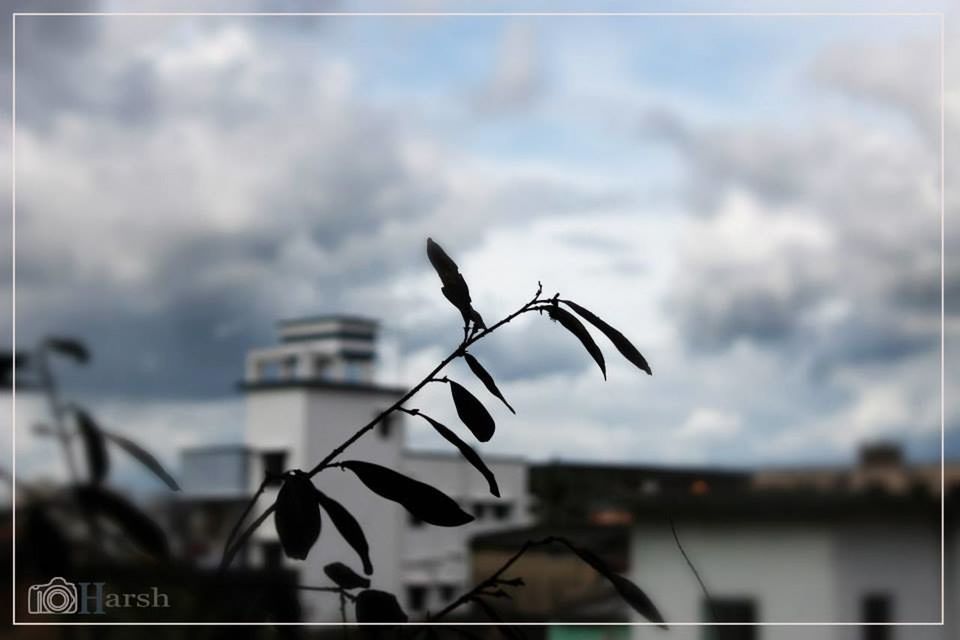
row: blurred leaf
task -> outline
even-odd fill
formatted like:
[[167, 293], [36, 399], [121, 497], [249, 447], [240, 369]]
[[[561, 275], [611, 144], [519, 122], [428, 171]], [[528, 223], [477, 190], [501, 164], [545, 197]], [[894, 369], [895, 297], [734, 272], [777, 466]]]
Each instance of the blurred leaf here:
[[473, 318], [474, 312], [471, 305], [471, 299], [468, 286], [455, 263], [437, 243], [428, 237], [427, 242], [427, 256], [441, 280], [443, 294], [460, 312], [466, 324]]
[[101, 431], [104, 437], [124, 450], [157, 476], [160, 479], [173, 491], [179, 491], [180, 487], [175, 480], [151, 454], [132, 441], [120, 435], [105, 431]]
[[117, 525], [141, 550], [158, 558], [169, 558], [169, 548], [166, 536], [162, 530], [153, 520], [124, 498], [117, 494], [97, 485], [84, 485], [74, 489], [79, 504], [84, 510], [94, 515], [103, 517]]
[[18, 352], [14, 353], [10, 351], [0, 351], [0, 379], [2, 383], [7, 385], [12, 384], [14, 369], [18, 370], [23, 369], [27, 365], [28, 359], [26, 355]]
[[600, 330], [626, 359], [640, 369], [652, 376], [652, 372], [646, 360], [629, 340], [623, 334], [583, 307], [569, 300], [560, 300], [574, 310], [577, 314]]
[[596, 362], [600, 368], [606, 380], [606, 371], [604, 358], [600, 350], [582, 323], [574, 316], [565, 310], [557, 306], [549, 306], [548, 313], [551, 319], [557, 321], [565, 328], [576, 336]]
[[324, 566], [324, 573], [338, 586], [344, 589], [367, 588], [370, 584], [370, 580], [357, 574], [348, 566], [340, 562], [335, 562]]
[[79, 407], [74, 409], [80, 434], [83, 442], [91, 478], [95, 484], [101, 484], [105, 478], [109, 469], [109, 460], [102, 431], [99, 426], [87, 412]]
[[493, 437], [495, 430], [495, 423], [492, 417], [480, 401], [461, 385], [450, 379], [449, 384], [453, 401], [458, 415], [463, 422], [480, 442], [487, 442]]
[[493, 378], [474, 356], [469, 353], [464, 353], [464, 359], [471, 370], [476, 376], [485, 386], [490, 393], [501, 400], [512, 413], [517, 414], [512, 407], [506, 400], [498, 388]]
[[608, 580], [614, 587], [622, 599], [641, 615], [665, 629], [667, 626], [663, 617], [650, 599], [638, 586], [628, 579], [614, 572], [597, 556], [590, 551], [573, 544], [565, 539], [559, 539], [586, 563]]
[[369, 547], [363, 531], [359, 523], [340, 503], [317, 490], [320, 506], [327, 512], [334, 525], [343, 537], [360, 556], [363, 566], [364, 573], [368, 575], [373, 573], [373, 569], [369, 555]]
[[79, 363], [84, 364], [88, 362], [90, 358], [89, 352], [86, 346], [80, 341], [74, 338], [60, 337], [51, 337], [46, 340], [46, 346], [53, 350], [74, 360]]
[[475, 467], [484, 477], [487, 481], [491, 494], [497, 497], [500, 497], [499, 489], [494, 475], [475, 451], [452, 431], [444, 425], [422, 413], [418, 413], [418, 415], [428, 421], [435, 430], [450, 443], [457, 447], [463, 457]]
[[382, 497], [396, 502], [402, 505], [415, 517], [425, 522], [439, 526], [459, 526], [473, 521], [474, 517], [464, 512], [454, 500], [436, 488], [408, 477], [382, 466], [362, 461], [346, 461], [339, 465], [353, 471], [368, 488]]
[[318, 500], [319, 494], [307, 474], [301, 471], [293, 471], [285, 476], [276, 500], [275, 523], [280, 542], [286, 556], [301, 560], [305, 559], [318, 538], [321, 530], [321, 517]]
[[52, 576], [66, 573], [70, 565], [70, 553], [71, 545], [59, 527], [48, 514], [46, 507], [38, 503], [33, 503], [27, 509], [23, 535], [24, 545], [33, 564], [41, 575]]
[[369, 589], [360, 593], [356, 598], [355, 609], [357, 622], [381, 622], [404, 623], [408, 621], [408, 617], [402, 609], [393, 594], [383, 591]]

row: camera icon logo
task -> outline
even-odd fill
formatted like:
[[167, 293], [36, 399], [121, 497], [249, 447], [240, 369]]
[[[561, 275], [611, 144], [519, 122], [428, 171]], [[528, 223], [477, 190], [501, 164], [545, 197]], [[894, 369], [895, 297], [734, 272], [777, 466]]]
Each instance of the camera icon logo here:
[[69, 614], [76, 613], [78, 600], [76, 584], [67, 581], [61, 577], [55, 577], [45, 584], [30, 586], [28, 590], [28, 614]]

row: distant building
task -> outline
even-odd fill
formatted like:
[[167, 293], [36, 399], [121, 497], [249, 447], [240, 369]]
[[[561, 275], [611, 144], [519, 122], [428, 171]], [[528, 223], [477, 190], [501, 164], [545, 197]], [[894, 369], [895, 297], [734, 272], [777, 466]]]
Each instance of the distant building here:
[[[199, 448], [182, 452], [184, 499], [179, 506], [179, 523], [186, 551], [200, 562], [217, 563], [227, 534], [267, 471], [277, 473], [289, 469], [309, 469], [403, 394], [405, 389], [382, 386], [374, 382], [377, 324], [367, 319], [344, 316], [323, 316], [279, 323], [280, 345], [249, 351], [241, 388], [245, 397], [246, 427], [242, 445]], [[348, 508], [362, 525], [370, 546], [373, 567], [372, 586], [398, 594], [406, 611], [415, 615], [448, 602], [464, 589], [470, 577], [467, 538], [480, 532], [522, 526], [528, 522], [527, 464], [521, 460], [486, 455], [484, 459], [499, 481], [501, 500], [490, 495], [485, 480], [455, 452], [448, 455], [407, 451], [403, 415], [396, 412], [348, 449], [341, 460], [359, 459], [383, 465], [441, 489], [477, 517], [471, 525], [454, 528], [434, 527], [412, 519], [403, 508], [372, 493], [351, 473], [329, 468], [314, 477], [315, 485]], [[330, 585], [322, 567], [339, 560], [360, 571], [358, 557], [325, 520], [321, 538], [304, 562], [284, 559], [272, 522], [258, 530], [239, 562], [251, 566], [285, 566], [298, 571], [301, 584], [315, 586]], [[330, 594], [303, 592], [304, 619], [311, 620], [339, 620], [339, 601]], [[258, 504], [257, 514], [274, 500], [277, 489], [269, 489]]]
[[[472, 542], [474, 581], [488, 575], [526, 540], [559, 534], [602, 555], [613, 569], [625, 573], [650, 595], [669, 621], [692, 623], [714, 620], [729, 623], [847, 623], [838, 627], [740, 626], [671, 628], [669, 635], [651, 626], [632, 629], [632, 638], [679, 638], [683, 640], [786, 640], [810, 636], [826, 640], [943, 640], [960, 637], [953, 612], [960, 610], [960, 522], [957, 511], [957, 464], [947, 464], [943, 549], [941, 545], [941, 493], [939, 465], [907, 465], [897, 448], [884, 444], [864, 447], [857, 465], [849, 468], [776, 469], [744, 472], [589, 465], [552, 465], [531, 470], [540, 513], [553, 515], [553, 523], [475, 537]], [[523, 576], [528, 585], [501, 607], [510, 619], [590, 622], [640, 620], [602, 579], [560, 548], [538, 548], [528, 561], [518, 563], [508, 577]], [[856, 626], [864, 622], [937, 623], [941, 614], [941, 558], [947, 626], [896, 627]], [[708, 602], [677, 546], [675, 532], [707, 585], [713, 602]], [[607, 628], [577, 627], [578, 639], [604, 638]]]
[[[846, 623], [935, 623], [940, 621], [941, 567], [940, 500], [933, 494], [895, 495], [881, 492], [829, 493], [806, 491], [764, 491], [747, 494], [690, 496], [684, 499], [642, 498], [634, 506], [636, 521], [630, 535], [630, 578], [647, 591], [670, 620], [687, 622]], [[787, 640], [804, 636], [828, 640], [944, 640], [957, 637], [953, 620], [949, 626], [898, 627], [848, 626], [806, 628], [783, 626], [751, 627], [676, 627], [670, 636], [682, 640]], [[960, 535], [952, 508], [947, 512], [945, 550], [946, 617], [957, 610], [956, 580], [960, 573], [957, 552]], [[709, 603], [678, 550], [670, 527], [672, 519], [683, 545], [705, 582], [712, 598]], [[662, 632], [648, 627], [636, 627], [633, 638], [660, 638]]]

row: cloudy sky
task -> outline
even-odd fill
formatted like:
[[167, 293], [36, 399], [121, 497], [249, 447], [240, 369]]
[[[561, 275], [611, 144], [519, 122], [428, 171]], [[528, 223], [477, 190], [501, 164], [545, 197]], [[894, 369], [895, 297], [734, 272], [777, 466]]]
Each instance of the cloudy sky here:
[[[378, 317], [385, 327], [381, 380], [412, 383], [457, 343], [459, 314], [444, 300], [423, 251], [426, 236], [435, 237], [458, 261], [485, 319], [501, 317], [530, 297], [538, 282], [590, 308], [626, 333], [653, 364], [654, 377], [639, 375], [609, 349], [610, 371], [607, 383], [573, 338], [541, 317], [517, 321], [475, 349], [519, 412], [515, 419], [490, 406], [504, 424], [486, 449], [535, 457], [666, 464], [836, 463], [851, 460], [858, 442], [879, 438], [902, 440], [914, 458], [933, 459], [940, 451], [940, 20], [935, 17], [84, 17], [20, 16], [16, 24], [17, 333], [21, 346], [54, 332], [82, 336], [95, 353], [82, 377], [64, 368], [65, 385], [114, 427], [143, 439], [175, 466], [177, 447], [240, 438], [243, 408], [235, 389], [246, 348], [273, 343], [275, 319], [340, 310]], [[956, 224], [946, 226], [947, 450], [960, 454], [960, 405], [950, 394], [951, 337], [960, 329], [960, 269], [948, 259], [960, 243]], [[948, 83], [945, 103], [948, 132], [960, 122], [960, 96]], [[441, 390], [419, 402], [439, 417], [454, 417]], [[431, 432], [411, 431], [413, 446], [437, 447]], [[45, 459], [24, 437], [23, 466]], [[89, 11], [117, 9], [111, 3], [88, 3]], [[290, 1], [279, 10], [311, 7]], [[9, 300], [9, 267], [2, 283]]]

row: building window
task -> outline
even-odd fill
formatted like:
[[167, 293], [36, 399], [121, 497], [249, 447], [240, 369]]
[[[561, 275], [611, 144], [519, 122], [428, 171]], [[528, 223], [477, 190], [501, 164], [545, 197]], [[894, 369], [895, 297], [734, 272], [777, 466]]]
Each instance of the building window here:
[[448, 604], [453, 601], [457, 593], [456, 585], [450, 584], [444, 584], [439, 587], [440, 595], [443, 604]]
[[427, 592], [426, 587], [419, 585], [412, 585], [407, 587], [407, 597], [408, 607], [412, 610], [416, 611], [423, 610], [425, 606]]
[[[709, 602], [703, 601], [703, 607], [705, 614], [704, 619], [720, 622], [751, 624], [757, 622], [756, 604], [753, 599], [745, 598], [714, 598]], [[715, 627], [704, 627], [704, 640], [755, 640], [759, 639], [758, 627], [748, 626], [719, 626]]]
[[484, 502], [479, 502], [473, 504], [473, 514], [477, 520], [483, 519], [485, 515], [487, 506]]
[[283, 562], [283, 554], [281, 546], [279, 542], [267, 542], [262, 544], [263, 567], [267, 569], [281, 569]]
[[286, 460], [286, 451], [270, 451], [262, 454], [262, 460], [265, 476], [281, 476], [285, 470]]
[[498, 503], [493, 506], [493, 515], [498, 520], [505, 520], [509, 518], [513, 509], [513, 505], [509, 503]]
[[345, 381], [352, 383], [361, 383], [364, 379], [362, 364], [349, 361], [344, 364]]
[[[891, 599], [890, 595], [879, 593], [868, 593], [861, 600], [861, 621], [869, 623], [888, 623], [893, 621]], [[888, 640], [892, 638], [891, 627], [885, 626], [863, 626], [863, 640]]]

